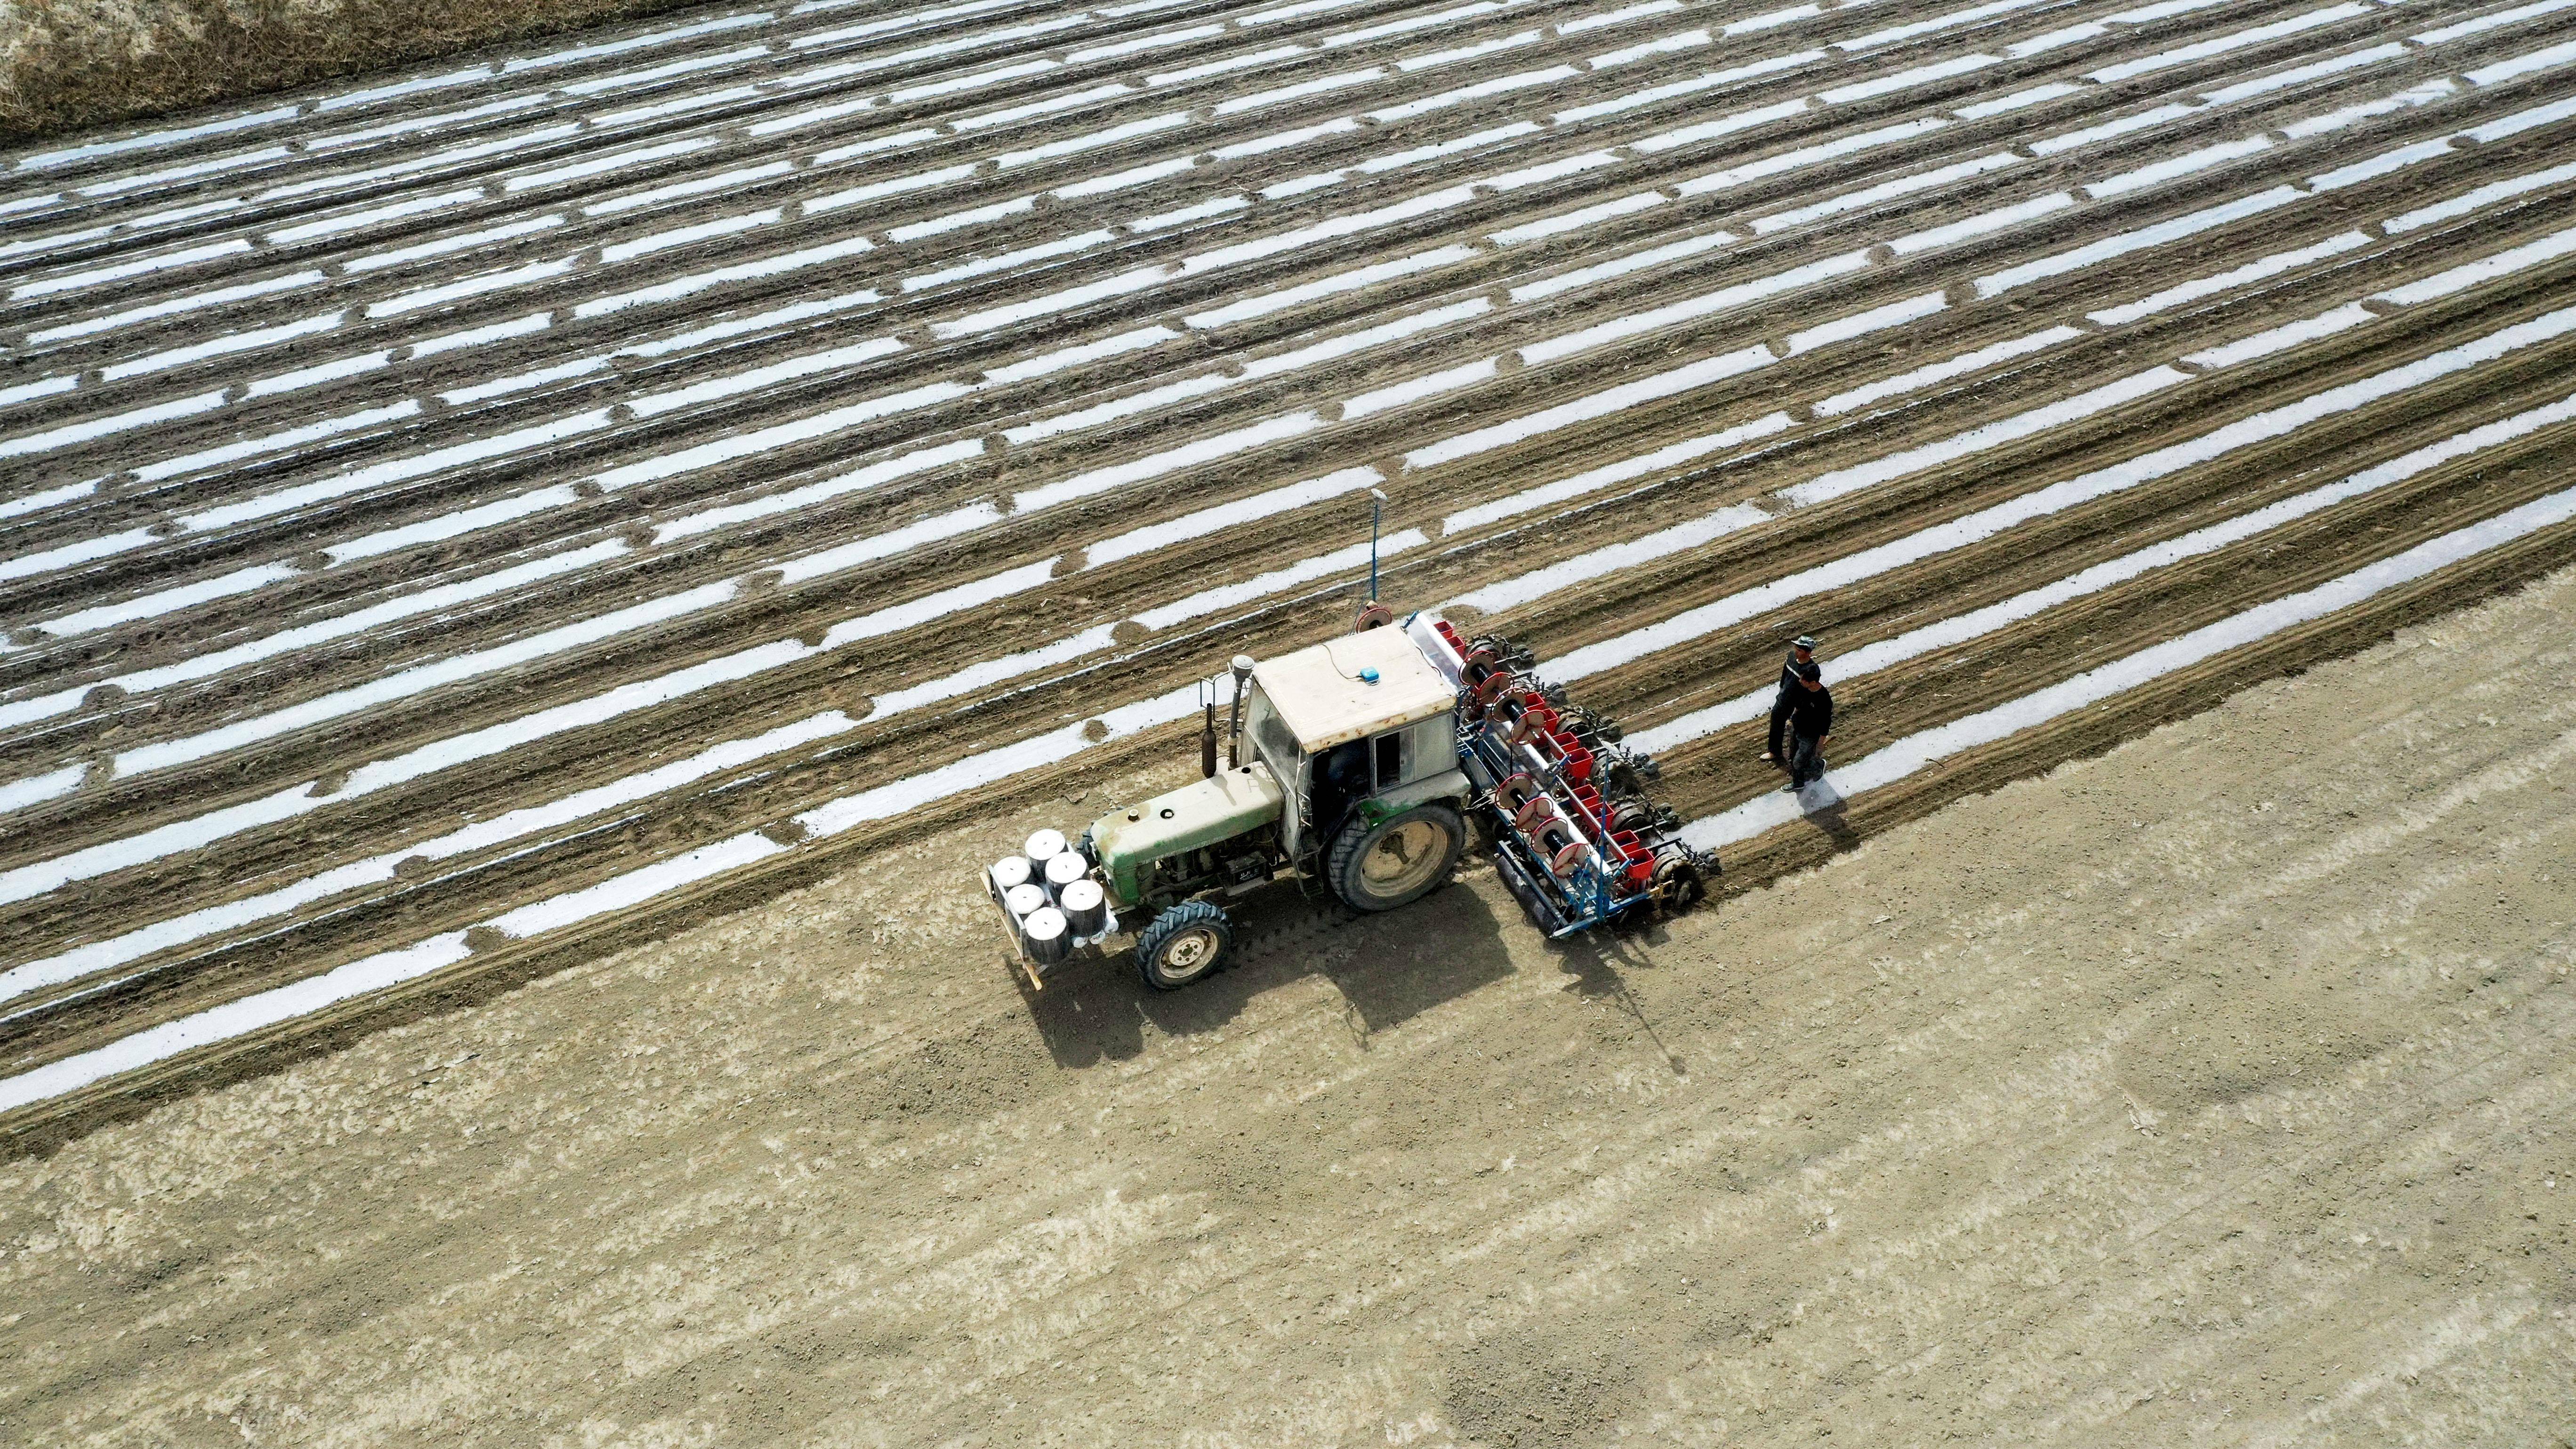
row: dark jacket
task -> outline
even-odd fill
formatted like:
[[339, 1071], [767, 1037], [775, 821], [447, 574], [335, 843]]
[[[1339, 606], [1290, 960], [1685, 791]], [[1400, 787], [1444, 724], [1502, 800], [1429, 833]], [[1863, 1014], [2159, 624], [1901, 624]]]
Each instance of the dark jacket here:
[[1829, 687], [1810, 690], [1801, 687], [1789, 692], [1788, 720], [1797, 735], [1810, 738], [1821, 737], [1830, 733], [1833, 716], [1833, 702]]
[[1785, 751], [1784, 732], [1794, 696], [1805, 693], [1800, 686], [1796, 655], [1793, 651], [1784, 658], [1777, 690], [1770, 712], [1766, 748], [1768, 755], [1779, 756]]

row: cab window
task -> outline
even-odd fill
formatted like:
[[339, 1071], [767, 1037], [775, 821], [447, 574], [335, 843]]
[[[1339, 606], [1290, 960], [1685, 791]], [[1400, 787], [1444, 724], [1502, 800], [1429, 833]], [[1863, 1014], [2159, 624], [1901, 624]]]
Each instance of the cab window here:
[[1374, 742], [1375, 788], [1382, 791], [1456, 767], [1454, 731], [1445, 713], [1379, 736]]

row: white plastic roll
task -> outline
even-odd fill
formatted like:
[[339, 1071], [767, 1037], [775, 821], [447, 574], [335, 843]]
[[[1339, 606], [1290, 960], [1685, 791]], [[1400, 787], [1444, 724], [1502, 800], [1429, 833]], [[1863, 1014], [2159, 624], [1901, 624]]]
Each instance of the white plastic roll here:
[[1064, 913], [1049, 905], [1030, 913], [1022, 922], [1022, 932], [1030, 957], [1043, 966], [1062, 962], [1069, 954], [1071, 945], [1068, 923]]
[[1024, 921], [1027, 917], [1050, 905], [1044, 888], [1033, 882], [1024, 882], [1005, 891], [1004, 902], [1013, 917]]
[[1048, 861], [1065, 851], [1067, 843], [1062, 832], [1050, 828], [1039, 830], [1028, 837], [1024, 847], [1024, 853], [1030, 860], [1034, 868], [1042, 869]]
[[994, 863], [988, 870], [996, 892], [1007, 894], [1013, 887], [1030, 882], [1031, 872], [1028, 860], [1023, 856], [1014, 855], [1006, 857]]
[[1107, 922], [1105, 895], [1098, 881], [1085, 878], [1069, 882], [1060, 890], [1056, 906], [1065, 916], [1075, 936], [1087, 938], [1101, 934]]
[[1047, 859], [1044, 870], [1044, 883], [1051, 895], [1059, 897], [1064, 887], [1085, 877], [1088, 872], [1088, 865], [1078, 853], [1068, 850]]

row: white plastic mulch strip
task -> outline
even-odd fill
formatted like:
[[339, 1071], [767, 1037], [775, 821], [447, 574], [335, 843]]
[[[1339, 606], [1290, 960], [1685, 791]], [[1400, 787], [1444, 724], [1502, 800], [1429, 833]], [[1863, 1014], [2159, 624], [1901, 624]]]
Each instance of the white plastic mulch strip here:
[[[2134, 689], [2206, 659], [2346, 608], [2576, 517], [2576, 490], [2570, 488], [2441, 537], [2302, 593], [2278, 599], [2001, 706], [1899, 740], [1827, 778], [1846, 797], [1896, 782], [1969, 749], [2008, 737]], [[15, 1109], [429, 974], [470, 955], [462, 932], [450, 932], [401, 950], [381, 953], [310, 979], [252, 995], [0, 1081], [0, 1112]], [[819, 835], [828, 835], [1058, 761], [1095, 740], [1079, 724], [841, 800], [796, 817]], [[503, 915], [489, 924], [512, 935], [533, 935], [627, 907], [787, 849], [752, 832]], [[1771, 794], [1690, 823], [1683, 837], [1703, 849], [1738, 843], [1801, 817], [1801, 806], [1785, 794]], [[1197, 707], [1198, 685], [1105, 714], [1099, 739], [1116, 738], [1182, 718]]]
[[0, 810], [15, 810], [61, 797], [75, 790], [86, 775], [86, 767], [76, 764], [38, 775], [17, 779], [0, 786]]
[[[1825, 778], [1835, 794], [1844, 799], [1890, 785], [1973, 748], [1999, 741], [2147, 684], [2209, 658], [2362, 603], [2382, 593], [2576, 517], [2576, 489], [2568, 489], [2427, 542], [2311, 590], [2278, 599], [1992, 709], [1902, 738]], [[1689, 823], [1682, 836], [1704, 850], [1741, 842], [1804, 816], [1799, 798], [1776, 791]]]
[[523, 840], [662, 793], [854, 729], [857, 723], [836, 709], [779, 727], [754, 737], [721, 743], [692, 755], [543, 804], [524, 807], [409, 846], [343, 865], [262, 893], [157, 922], [0, 972], [0, 1002], [140, 960], [146, 956], [275, 917], [346, 891], [394, 880], [404, 860], [438, 861]]
[[397, 951], [376, 954], [308, 979], [232, 1001], [0, 1081], [0, 1111], [7, 1111], [74, 1091], [104, 1079], [319, 1011], [337, 1003], [385, 989], [465, 959], [470, 953], [462, 932], [450, 932]]
[[[2127, 488], [2576, 329], [2576, 309], [2564, 309], [2398, 367], [2250, 417], [2196, 437], [1579, 649], [1555, 662], [1556, 676], [1570, 681], [1678, 644], [1784, 603], [1984, 539], [2037, 517]], [[783, 640], [454, 739], [439, 741], [353, 772], [336, 797], [346, 798], [780, 665], [1043, 584], [1053, 573], [1050, 560], [845, 621], [827, 632], [820, 646]], [[23, 899], [322, 808], [330, 801], [308, 785], [0, 873], [0, 900]], [[1456, 601], [1491, 611], [1512, 606], [1587, 577], [1694, 548], [1767, 517], [1749, 505], [1740, 505], [1469, 593]], [[2057, 403], [1861, 469], [1845, 469], [1781, 491], [1780, 500], [1799, 507], [1962, 456], [2036, 429], [2035, 418], [2059, 425], [2139, 394], [2117, 382], [2088, 395], [2091, 407]], [[1241, 583], [1219, 586], [1140, 617], [1150, 628], [1162, 628], [1357, 565], [1360, 556], [1348, 548]], [[478, 674], [489, 660], [471, 654], [224, 728], [262, 737], [368, 702], [409, 694], [424, 674]], [[988, 666], [924, 686], [905, 702], [913, 708], [999, 677]], [[559, 629], [492, 651], [515, 660], [561, 642]], [[1061, 661], [1071, 642], [1061, 641], [1015, 661], [1030, 670]], [[1417, 529], [1384, 540], [1385, 553], [1402, 553], [1427, 541]], [[201, 757], [209, 736], [154, 747]], [[2471, 262], [2453, 272], [2484, 278], [2486, 263]], [[603, 620], [566, 627], [592, 638]]]
[[[1988, 606], [1904, 632], [1839, 656], [1834, 662], [1835, 678], [1846, 681], [1982, 636], [2075, 599], [2100, 592], [2151, 571], [2213, 552], [2298, 519], [2418, 476], [2454, 459], [2513, 441], [2543, 427], [2576, 420], [2576, 395], [2467, 431], [2245, 514], [2154, 544]], [[1768, 685], [1733, 699], [1693, 711], [1626, 737], [1632, 747], [1658, 753], [1765, 714], [1774, 692]]]

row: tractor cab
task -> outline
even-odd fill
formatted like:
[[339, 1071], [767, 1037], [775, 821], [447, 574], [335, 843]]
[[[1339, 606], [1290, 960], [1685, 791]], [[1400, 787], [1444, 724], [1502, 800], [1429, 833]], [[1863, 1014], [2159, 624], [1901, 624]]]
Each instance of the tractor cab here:
[[1383, 627], [1338, 638], [1254, 666], [1244, 702], [1244, 734], [1251, 753], [1280, 784], [1285, 797], [1278, 828], [1281, 854], [1309, 874], [1322, 874], [1320, 859], [1357, 820], [1365, 828], [1431, 801], [1458, 802], [1470, 792], [1459, 766], [1455, 719], [1457, 685], [1430, 662], [1405, 630]]

